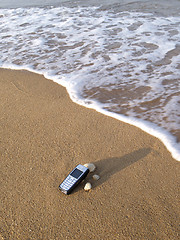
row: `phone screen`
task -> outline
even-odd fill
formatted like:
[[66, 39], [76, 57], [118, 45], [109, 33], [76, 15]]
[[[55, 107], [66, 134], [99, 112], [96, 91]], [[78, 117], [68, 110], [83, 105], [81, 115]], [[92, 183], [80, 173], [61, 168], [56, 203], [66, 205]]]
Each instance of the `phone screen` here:
[[77, 179], [83, 172], [76, 168], [70, 175]]

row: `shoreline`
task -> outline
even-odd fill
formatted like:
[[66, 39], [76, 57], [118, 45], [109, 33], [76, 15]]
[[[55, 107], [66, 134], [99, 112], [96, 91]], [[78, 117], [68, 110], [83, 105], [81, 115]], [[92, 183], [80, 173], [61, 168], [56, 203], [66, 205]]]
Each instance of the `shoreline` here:
[[[163, 144], [156, 138], [131, 125], [122, 122], [99, 113], [92, 109], [85, 108], [71, 101], [65, 88], [37, 74], [23, 70], [19, 71], [15, 70], [0, 69], [1, 97], [1, 146], [2, 152], [1, 159], [1, 190], [2, 214], [0, 221], [2, 239], [80, 239], [135, 239], [178, 239], [179, 209], [179, 200], [178, 196], [179, 184], [179, 163], [173, 159]], [[90, 174], [87, 179], [92, 182], [93, 190], [87, 193], [83, 189], [83, 182], [71, 195], [66, 196], [57, 189], [59, 185], [69, 171], [78, 163], [84, 164], [91, 161], [98, 167], [96, 172], [101, 177], [99, 181], [93, 182]]]
[[40, 75], [44, 76], [44, 78], [45, 78], [56, 83], [65, 88], [70, 98], [74, 103], [84, 107], [88, 109], [92, 109], [103, 115], [113, 118], [117, 120], [131, 125], [136, 127], [140, 129], [146, 133], [160, 140], [165, 146], [175, 160], [180, 161], [180, 142], [177, 142], [177, 138], [174, 136], [169, 132], [161, 127], [157, 126], [156, 124], [149, 121], [145, 121], [145, 120], [132, 117], [125, 116], [117, 113], [111, 112], [102, 108], [101, 109], [101, 104], [97, 102], [88, 100], [87, 104], [85, 100], [78, 99], [76, 95], [72, 91], [67, 88], [69, 87], [65, 84], [67, 83], [60, 82], [54, 78], [40, 72], [27, 68], [18, 67], [16, 66], [10, 67], [9, 68], [7, 64], [5, 67], [1, 68], [0, 69], [14, 70], [17, 71], [26, 71]]

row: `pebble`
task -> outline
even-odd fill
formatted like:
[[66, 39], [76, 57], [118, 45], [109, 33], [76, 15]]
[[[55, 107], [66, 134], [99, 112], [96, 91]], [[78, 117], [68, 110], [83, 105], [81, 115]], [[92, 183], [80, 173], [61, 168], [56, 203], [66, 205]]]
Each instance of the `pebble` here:
[[97, 168], [96, 167], [93, 163], [87, 163], [83, 165], [88, 168], [90, 172], [95, 172], [93, 171]]
[[94, 176], [93, 174], [93, 179], [95, 180], [99, 180], [100, 178], [100, 176], [95, 174]]
[[92, 186], [90, 182], [87, 182], [85, 185], [84, 190], [87, 191], [91, 190], [92, 188]]

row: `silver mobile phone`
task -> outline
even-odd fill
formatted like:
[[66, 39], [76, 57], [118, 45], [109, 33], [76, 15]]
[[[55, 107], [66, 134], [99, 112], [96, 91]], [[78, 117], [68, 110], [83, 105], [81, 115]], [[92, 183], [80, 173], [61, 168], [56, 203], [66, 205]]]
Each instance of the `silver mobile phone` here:
[[89, 172], [89, 169], [86, 167], [80, 164], [76, 166], [64, 180], [59, 186], [59, 188], [63, 193], [67, 194], [67, 195], [71, 193], [74, 188], [86, 177]]

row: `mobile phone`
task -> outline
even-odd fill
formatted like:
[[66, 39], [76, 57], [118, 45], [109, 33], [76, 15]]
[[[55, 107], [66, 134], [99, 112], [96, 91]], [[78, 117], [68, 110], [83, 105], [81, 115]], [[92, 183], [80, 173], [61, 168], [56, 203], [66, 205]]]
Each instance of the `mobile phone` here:
[[80, 164], [76, 166], [64, 180], [59, 186], [59, 188], [63, 193], [67, 194], [67, 195], [71, 193], [74, 188], [86, 177], [89, 172], [89, 169], [86, 167]]

